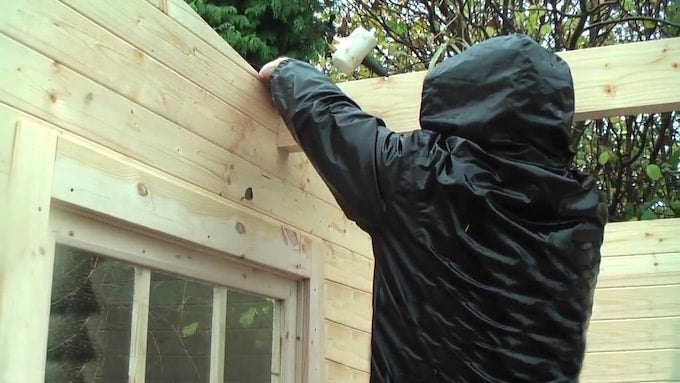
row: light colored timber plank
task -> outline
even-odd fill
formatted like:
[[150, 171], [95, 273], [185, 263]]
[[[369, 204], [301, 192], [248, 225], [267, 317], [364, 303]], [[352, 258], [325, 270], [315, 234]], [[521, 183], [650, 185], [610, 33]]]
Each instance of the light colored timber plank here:
[[50, 214], [51, 229], [60, 244], [77, 248], [99, 254], [105, 254], [109, 258], [126, 263], [133, 264], [203, 282], [218, 286], [233, 287], [261, 295], [279, 299], [286, 299], [296, 284], [289, 278], [239, 262], [219, 252], [191, 245], [166, 236], [156, 236], [146, 231], [140, 232], [139, 228], [128, 223], [117, 222], [109, 217], [96, 214], [88, 214], [81, 209], [66, 206], [58, 201], [56, 207]]
[[312, 239], [292, 228], [272, 220], [264, 215], [251, 212], [237, 205], [126, 159], [120, 155], [84, 147], [82, 142], [60, 140], [55, 169], [56, 174], [53, 195], [57, 199], [169, 235], [230, 254], [257, 264], [301, 276], [307, 276], [310, 272], [310, 256], [307, 251]]
[[659, 318], [652, 318], [620, 320], [590, 321], [587, 337], [587, 352], [597, 352], [675, 348], [680, 347], [680, 317], [663, 317]]
[[[0, 58], [0, 69], [6, 74], [5, 81], [0, 82], [0, 101], [25, 112], [49, 121], [58, 126], [178, 177], [224, 197], [285, 222], [297, 228], [363, 254], [370, 253], [371, 247], [368, 235], [347, 219], [341, 210], [294, 186], [273, 174], [263, 171], [252, 164], [117, 94], [1, 34], [0, 43], [4, 51]], [[249, 187], [252, 192], [252, 200], [244, 197]]]
[[660, 381], [680, 380], [680, 370], [678, 362], [680, 358], [680, 349], [668, 349], [666, 350], [632, 351], [605, 353], [588, 353], [585, 358], [580, 381], [584, 383], [608, 383], [625, 382]]
[[307, 338], [304, 344], [303, 357], [303, 372], [307, 371], [302, 380], [304, 383], [327, 382], [324, 366], [325, 335], [324, 334], [325, 306], [325, 295], [324, 278], [325, 260], [323, 256], [326, 248], [320, 241], [312, 244], [312, 270], [310, 278], [305, 284], [305, 289], [306, 295], [304, 301], [304, 310], [298, 314], [302, 319], [304, 324], [304, 334]]
[[374, 261], [370, 258], [358, 254], [330, 243], [326, 243], [324, 277], [328, 280], [346, 285], [368, 293], [372, 292]]
[[351, 368], [330, 360], [326, 360], [324, 364], [327, 380], [324, 382], [333, 383], [367, 383], [370, 381], [370, 377], [369, 373]]
[[3, 161], [0, 189], [0, 348], [0, 382], [43, 382], [45, 369], [55, 243], [48, 229], [48, 219], [51, 203], [50, 195], [57, 135], [53, 131], [31, 121], [3, 116], [0, 120], [0, 144]]
[[[653, 375], [646, 375], [653, 369], [660, 368], [656, 373], [667, 374], [671, 373], [666, 362], [671, 362], [678, 357], [678, 333], [672, 329], [664, 328], [668, 325], [675, 326], [664, 319], [665, 323], [657, 323], [657, 328], [652, 330], [649, 325], [643, 325], [639, 323], [631, 325], [622, 324], [624, 321], [609, 322], [613, 329], [607, 328], [605, 322], [594, 323], [589, 333], [589, 342], [593, 344], [586, 355], [586, 367], [584, 373], [584, 382], [638, 382], [658, 379]], [[327, 321], [327, 335], [330, 343], [326, 350], [326, 358], [349, 368], [367, 372], [370, 355], [365, 352], [366, 347], [370, 347], [370, 334], [362, 331], [355, 330], [343, 325]], [[628, 380], [616, 379], [615, 369], [621, 367], [626, 363], [634, 364], [624, 368], [624, 372], [632, 377]], [[654, 347], [673, 344], [671, 352], [660, 351]], [[645, 338], [653, 343], [648, 345], [646, 350], [631, 350], [644, 344]], [[614, 352], [592, 352], [596, 349], [611, 349], [616, 348], [622, 350]], [[655, 375], [664, 377], [658, 380], [669, 379], [678, 379], [673, 375]], [[613, 345], [617, 334], [620, 338], [620, 344]], [[625, 342], [628, 337], [632, 338], [630, 345], [626, 348]], [[664, 334], [673, 334], [670, 339], [661, 339]], [[646, 334], [630, 334], [626, 332], [642, 331]], [[602, 375], [598, 375], [598, 366], [603, 366]], [[598, 335], [594, 335], [596, 331], [607, 331]]]
[[335, 283], [327, 281], [324, 284], [326, 318], [335, 322], [344, 324], [344, 325], [367, 332], [371, 332], [372, 308], [372, 295], [368, 293]]
[[598, 279], [597, 286], [601, 288], [608, 287], [646, 286], [670, 284], [680, 284], [680, 252], [673, 253], [649, 254], [624, 256], [615, 256], [602, 258]]
[[[335, 206], [337, 202], [315, 170], [304, 156], [283, 156], [276, 147], [277, 134], [231, 105], [219, 99], [148, 55], [109, 32], [67, 6], [55, 0], [37, 0], [30, 8], [19, 2], [9, 3], [0, 22], [0, 31], [69, 68], [83, 75], [238, 156]], [[182, 0], [178, 2], [168, 2], [168, 11], [185, 15], [192, 11]], [[50, 28], [30, 28], [34, 25], [50, 25]], [[224, 47], [232, 48], [222, 40]]]
[[145, 379], [146, 371], [147, 341], [148, 329], [149, 307], [151, 282], [151, 270], [140, 267], [135, 267], [133, 298], [132, 306], [131, 325], [130, 357], [128, 368], [128, 378], [130, 383], [144, 383]]
[[677, 252], [680, 248], [680, 218], [674, 218], [672, 219], [663, 219], [614, 223], [608, 224], [605, 230], [605, 240], [602, 249], [603, 256], [607, 256], [641, 254]]
[[[666, 112], [680, 109], [680, 93], [676, 91], [680, 86], [680, 38], [669, 38], [660, 40], [631, 43], [556, 53], [569, 64], [574, 79], [576, 110], [575, 117], [577, 121], [611, 116], [658, 112]], [[427, 72], [420, 71], [386, 78], [376, 78], [340, 83], [340, 88], [367, 112], [382, 118], [390, 129], [396, 132], [404, 132], [420, 129], [419, 116], [422, 84]], [[300, 152], [299, 148], [286, 128], [279, 127], [279, 147], [291, 152]]]
[[258, 75], [257, 71], [241, 56], [213, 29], [195, 12], [187, 2], [180, 0], [146, 0], [176, 22], [223, 54], [223, 56], [232, 61], [251, 75], [256, 76]]
[[326, 320], [325, 323], [325, 355], [326, 359], [330, 360], [361, 371], [370, 372], [370, 334], [365, 332], [359, 331], [343, 325]]
[[596, 289], [594, 299], [594, 304], [592, 320], [649, 318], [664, 316], [680, 316], [680, 285], [668, 285], [666, 286], [634, 287]]
[[224, 383], [224, 371], [227, 330], [227, 304], [228, 290], [223, 287], [214, 287], [213, 292], [212, 321], [211, 326], [211, 332], [210, 371], [210, 383]]
[[148, 55], [155, 58], [236, 108], [276, 132], [279, 126], [284, 125], [272, 102], [268, 91], [258, 78], [247, 72], [214, 48], [193, 34], [178, 26], [176, 22], [169, 18], [153, 5], [145, 1], [133, 0], [119, 0], [114, 7], [109, 2], [69, 0], [60, 0], [98, 24], [132, 44]]
[[[659, 270], [664, 267], [669, 270], [678, 262], [678, 257], [671, 253], [663, 256], [657, 255], [618, 257], [604, 258], [600, 279], [598, 283], [598, 287], [619, 287], [617, 288], [597, 289], [595, 295], [595, 310], [594, 319], [637, 318], [668, 315], [680, 315], [680, 287], [676, 285], [664, 285], [664, 283], [678, 283], [680, 280], [678, 271], [670, 272], [648, 273], [647, 269]], [[371, 332], [371, 297], [370, 293], [329, 281], [325, 282], [326, 305], [326, 314], [329, 319], [363, 331]], [[351, 269], [346, 269], [345, 275], [352, 274]], [[643, 286], [635, 289], [626, 286]], [[654, 288], [644, 287], [648, 285]]]

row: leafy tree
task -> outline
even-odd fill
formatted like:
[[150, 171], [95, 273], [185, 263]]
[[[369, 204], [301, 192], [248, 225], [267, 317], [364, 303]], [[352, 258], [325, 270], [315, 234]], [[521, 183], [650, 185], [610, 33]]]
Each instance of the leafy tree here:
[[[525, 33], [550, 50], [561, 51], [679, 36], [680, 30], [680, 8], [678, 0], [510, 0], [448, 0], [440, 1], [418, 0], [338, 0], [329, 13], [336, 16], [336, 34], [346, 37], [355, 27], [374, 28], [380, 44], [374, 56], [393, 74], [427, 69], [443, 59], [458, 53], [474, 43], [491, 37], [513, 33]], [[615, 117], [575, 123], [573, 127], [572, 144], [578, 152], [574, 165], [598, 176], [601, 187], [608, 199], [611, 221], [673, 217], [680, 217], [680, 113], [667, 113]], [[327, 55], [320, 58], [319, 65], [337, 81], [370, 77], [370, 73], [363, 69], [352, 76], [343, 75], [334, 70]]]
[[316, 0], [185, 0], [189, 5], [238, 52], [252, 65], [257, 68], [280, 55], [285, 55], [305, 60], [314, 59], [327, 48], [326, 36], [328, 30], [327, 23], [318, 17], [326, 5]]

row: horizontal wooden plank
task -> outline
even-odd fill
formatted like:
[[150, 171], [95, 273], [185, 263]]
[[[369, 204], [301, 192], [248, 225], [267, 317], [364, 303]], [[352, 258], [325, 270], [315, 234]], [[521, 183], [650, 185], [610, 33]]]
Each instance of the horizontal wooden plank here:
[[[649, 273], [641, 266], [647, 262], [656, 262], [656, 269], [675, 267], [679, 260], [674, 254], [615, 257], [608, 257], [603, 260], [602, 274], [595, 295], [594, 320], [605, 319], [625, 319], [680, 315], [680, 280], [678, 271], [668, 272]], [[371, 293], [327, 280], [325, 292], [326, 296], [326, 318], [366, 332], [371, 331], [371, 318], [372, 302]], [[353, 272], [349, 268], [344, 270], [345, 275], [349, 275]], [[636, 266], [641, 274], [635, 274]], [[632, 257], [642, 260], [633, 262]], [[338, 271], [338, 276], [343, 275], [342, 271]], [[676, 283], [670, 285], [664, 283]]]
[[370, 372], [370, 334], [360, 331], [326, 320], [325, 323], [325, 358], [357, 370], [366, 372]]
[[625, 288], [612, 288], [596, 289], [592, 320], [649, 318], [668, 316], [680, 316], [680, 285], [667, 285], [665, 286], [635, 287]]
[[324, 364], [326, 372], [326, 382], [331, 383], [367, 383], [370, 381], [370, 377], [369, 373], [351, 368], [330, 360], [326, 360]]
[[680, 349], [670, 349], [666, 350], [630, 351], [605, 353], [590, 353], [586, 355], [580, 381], [584, 383], [611, 383], [624, 382], [628, 383], [648, 381], [663, 382], [680, 380]]
[[371, 253], [369, 236], [347, 219], [341, 210], [294, 186], [273, 174], [263, 171], [247, 161], [128, 100], [120, 95], [86, 78], [66, 67], [0, 34], [0, 41], [4, 54], [0, 56], [0, 68], [5, 74], [5, 81], [0, 82], [0, 101], [18, 109], [46, 120], [60, 127], [201, 187], [213, 193], [273, 217], [302, 230], [361, 253]]
[[[632, 43], [562, 52], [558, 53], [570, 66], [574, 80], [576, 108], [575, 121], [611, 116], [680, 110], [680, 93], [674, 90], [680, 88], [680, 69], [677, 64], [680, 53], [680, 38], [669, 38], [660, 40]], [[345, 82], [338, 85], [366, 111], [382, 118], [393, 131], [400, 132], [411, 131], [420, 128], [419, 117], [422, 84], [427, 72], [422, 71], [382, 78], [377, 78]], [[279, 147], [289, 151], [301, 151], [284, 126], [279, 129]]]
[[659, 349], [680, 347], [680, 317], [663, 317], [659, 318], [652, 318], [621, 320], [590, 321], [587, 339], [587, 352], [596, 352]]
[[[29, 47], [108, 88], [134, 102], [196, 134], [295, 186], [335, 206], [337, 202], [314, 168], [304, 156], [282, 156], [275, 146], [277, 135], [257, 121], [211, 94], [148, 55], [56, 0], [37, 0], [33, 6], [27, 7], [17, 2], [9, 5], [0, 21], [0, 31]], [[188, 5], [182, 1], [168, 2], [164, 0], [173, 15], [178, 14], [184, 19], [195, 20], [185, 9]], [[145, 127], [159, 137], [168, 130], [164, 124]], [[48, 28], [25, 29], [32, 24], [52, 26]], [[221, 39], [224, 47], [233, 49]], [[212, 31], [202, 20], [200, 24]]]
[[373, 259], [350, 251], [346, 249], [327, 242], [325, 259], [324, 276], [327, 280], [343, 284], [361, 291], [371, 293], [373, 285], [373, 275], [374, 263]]
[[[588, 352], [585, 359], [582, 382], [627, 382], [666, 381], [679, 378], [672, 367], [680, 360], [680, 349], [676, 348], [665, 350], [654, 349], [631, 351], [601, 352]], [[370, 334], [360, 331], [332, 322], [326, 321], [326, 328], [327, 340], [326, 358], [350, 369], [369, 372], [370, 354], [366, 354], [366, 349], [370, 347]], [[347, 377], [348, 371], [341, 371]], [[677, 335], [673, 340], [678, 341]], [[629, 377], [628, 381], [622, 377]]]
[[106, 217], [99, 216], [91, 217], [79, 210], [59, 203], [50, 215], [50, 227], [60, 245], [74, 247], [126, 263], [173, 274], [179, 274], [184, 278], [202, 281], [212, 285], [229, 287], [268, 297], [279, 299], [287, 299], [296, 293], [296, 280], [255, 268], [251, 264], [211, 251], [184, 243], [178, 244], [176, 239], [164, 237], [157, 238], [147, 232], [139, 232], [138, 227], [128, 225], [122, 226]]
[[181, 75], [188, 78], [216, 96], [274, 131], [284, 124], [272, 102], [267, 89], [253, 73], [245, 70], [211, 46], [193, 34], [189, 33], [151, 4], [145, 1], [131, 0], [118, 0], [114, 7], [109, 2], [69, 0], [60, 0], [103, 27], [135, 46], [146, 54], [160, 61]]
[[606, 226], [605, 239], [602, 249], [603, 256], [610, 256], [640, 254], [678, 252], [680, 249], [680, 218], [675, 218], [671, 219], [662, 219], [642, 221], [635, 221], [611, 223]]
[[367, 332], [371, 332], [372, 308], [372, 296], [371, 294], [332, 282], [327, 281], [324, 285], [325, 303], [325, 310], [326, 318], [335, 322], [341, 323], [347, 326]]
[[680, 252], [673, 253], [649, 254], [641, 255], [619, 256], [606, 257], [602, 259], [597, 285], [597, 287], [622, 287], [645, 286], [672, 284], [680, 284]]
[[300, 276], [309, 276], [311, 269], [310, 249], [313, 239], [289, 226], [281, 224], [262, 214], [255, 213], [183, 182], [161, 174], [121, 156], [103, 149], [83, 146], [83, 141], [77, 142], [61, 139], [58, 146], [53, 192], [54, 198], [168, 235], [227, 253], [235, 257]]
[[252, 76], [258, 76], [257, 71], [241, 56], [213, 29], [183, 0], [146, 0], [157, 8], [162, 12], [186, 29], [191, 32], [221, 53], [224, 57], [233, 62], [245, 71]]

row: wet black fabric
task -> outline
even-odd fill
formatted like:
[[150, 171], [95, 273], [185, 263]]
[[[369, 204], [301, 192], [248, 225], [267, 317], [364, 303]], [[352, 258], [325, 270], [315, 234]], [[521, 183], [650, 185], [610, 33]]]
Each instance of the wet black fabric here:
[[279, 64], [270, 81], [273, 98], [290, 130], [347, 215], [372, 236], [375, 259], [371, 353], [371, 382], [577, 382], [584, 355], [586, 327], [591, 314], [593, 293], [598, 273], [606, 209], [593, 177], [568, 169], [573, 154], [567, 146], [574, 107], [573, 83], [567, 64], [522, 34], [488, 39], [439, 64], [424, 80], [420, 120], [421, 128], [405, 135], [391, 132], [381, 119], [366, 114], [326, 77], [307, 63], [289, 59]]

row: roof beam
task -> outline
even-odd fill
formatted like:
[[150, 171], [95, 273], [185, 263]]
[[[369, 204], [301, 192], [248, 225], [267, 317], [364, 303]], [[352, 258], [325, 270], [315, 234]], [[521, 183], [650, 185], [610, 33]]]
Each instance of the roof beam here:
[[[556, 53], [569, 63], [574, 80], [576, 109], [575, 120], [580, 121], [611, 116], [666, 112], [680, 110], [680, 38], [671, 38], [654, 41], [639, 42]], [[366, 111], [383, 119], [389, 128], [396, 132], [405, 132], [420, 128], [418, 120], [422, 82], [427, 72], [420, 71], [386, 78], [375, 78], [339, 83], [340, 88]], [[289, 152], [302, 151], [283, 125], [279, 131], [279, 148]]]

